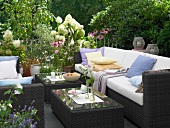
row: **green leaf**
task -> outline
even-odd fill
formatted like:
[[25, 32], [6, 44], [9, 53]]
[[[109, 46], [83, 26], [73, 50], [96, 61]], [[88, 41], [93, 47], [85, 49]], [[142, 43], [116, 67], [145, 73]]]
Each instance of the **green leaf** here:
[[9, 94], [11, 94], [11, 90], [10, 89], [6, 91], [5, 90], [4, 95]]

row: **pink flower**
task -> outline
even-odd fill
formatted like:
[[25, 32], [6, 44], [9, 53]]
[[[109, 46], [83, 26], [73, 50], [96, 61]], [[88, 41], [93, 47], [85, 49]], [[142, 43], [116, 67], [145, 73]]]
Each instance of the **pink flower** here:
[[55, 54], [58, 54], [59, 51], [57, 50], [55, 50]]
[[72, 58], [74, 57], [70, 57], [66, 59], [71, 60], [74, 59]]
[[106, 30], [102, 30], [101, 29], [100, 34], [107, 34], [109, 32]]
[[105, 37], [103, 35], [99, 35], [97, 38], [100, 40], [101, 40]]

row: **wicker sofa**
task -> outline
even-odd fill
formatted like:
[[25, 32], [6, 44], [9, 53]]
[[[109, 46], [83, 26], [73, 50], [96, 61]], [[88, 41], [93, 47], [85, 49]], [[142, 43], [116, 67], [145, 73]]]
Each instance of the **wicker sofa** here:
[[[38, 110], [36, 115], [37, 115], [40, 120], [39, 122], [36, 118], [35, 120], [37, 120], [38, 124], [37, 123], [37, 128], [45, 128], [44, 115], [44, 89], [42, 84], [38, 83], [34, 83], [30, 85], [23, 85], [23, 88], [24, 94], [18, 95], [17, 97], [18, 101], [15, 101], [14, 99], [13, 107], [14, 109], [18, 109], [19, 105], [22, 110], [26, 104], [28, 107], [34, 99], [35, 101], [33, 105], [37, 110]], [[9, 89], [10, 86], [1, 86], [0, 89], [0, 95], [1, 99], [6, 100], [10, 97], [8, 95], [4, 95], [4, 92]], [[19, 60], [18, 60], [17, 64], [16, 68], [17, 66], [17, 71], [19, 74]]]
[[[140, 55], [152, 57], [157, 59], [157, 61], [153, 67], [151, 71], [144, 71], [142, 74], [142, 79], [144, 87], [143, 88], [143, 93], [137, 94], [135, 94], [134, 87], [128, 83], [128, 85], [123, 85], [122, 87], [126, 88], [128, 87], [132, 88], [131, 92], [129, 93], [133, 93], [131, 97], [128, 96], [132, 94], [126, 95], [124, 95], [124, 91], [117, 91], [120, 90], [116, 88], [114, 85], [116, 81], [119, 85], [124, 83], [123, 80], [124, 75], [119, 78], [110, 78], [107, 80], [106, 95], [107, 95], [120, 103], [124, 106], [124, 115], [139, 126], [139, 127], [146, 128], [166, 128], [170, 127], [170, 75], [170, 71], [166, 70], [167, 71], [158, 71], [156, 70], [163, 69], [170, 69], [170, 58], [154, 55], [135, 51], [129, 50], [118, 49], [116, 48], [105, 47], [104, 54], [104, 56], [106, 56], [114, 59], [118, 61], [117, 64], [121, 66], [123, 67], [121, 68], [129, 68], [137, 57]], [[77, 67], [81, 66], [82, 61], [80, 52], [75, 52], [74, 56], [75, 70], [76, 71], [81, 73], [81, 70]], [[139, 100], [132, 100], [138, 95], [142, 98], [141, 102], [141, 105]]]

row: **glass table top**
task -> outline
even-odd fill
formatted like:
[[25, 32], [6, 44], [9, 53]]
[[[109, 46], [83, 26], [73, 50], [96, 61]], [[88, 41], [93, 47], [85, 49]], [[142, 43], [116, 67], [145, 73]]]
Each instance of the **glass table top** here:
[[52, 84], [61, 83], [65, 82], [63, 83], [68, 82], [66, 80], [56, 81], [51, 81], [51, 80], [47, 78], [47, 76], [51, 76], [51, 74], [49, 73], [41, 73], [39, 74], [35, 74], [44, 82], [42, 83], [48, 84]]
[[[72, 89], [73, 88], [69, 88], [65, 89], [60, 89], [52, 90], [55, 95], [57, 95], [57, 96], [64, 104], [70, 108], [70, 110], [74, 111], [79, 110], [97, 109], [108, 108], [114, 108], [112, 109], [119, 107], [124, 107], [121, 104], [106, 96], [97, 91], [95, 91], [95, 95], [101, 99], [102, 100], [104, 101], [102, 102], [97, 102], [89, 103], [81, 104], [77, 104], [71, 97], [70, 95], [69, 97], [68, 91]], [[77, 89], [81, 89], [79, 88], [74, 88]]]

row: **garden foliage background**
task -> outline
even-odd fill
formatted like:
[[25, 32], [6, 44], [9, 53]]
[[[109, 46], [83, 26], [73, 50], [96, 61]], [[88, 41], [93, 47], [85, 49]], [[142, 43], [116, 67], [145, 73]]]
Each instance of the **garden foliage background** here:
[[111, 28], [111, 34], [106, 38], [110, 38], [112, 44], [108, 46], [111, 46], [126, 49], [133, 49], [132, 43], [135, 36], [143, 36], [146, 43], [145, 47], [150, 43], [157, 43], [160, 50], [160, 55], [166, 56], [170, 57], [170, 0], [107, 0], [22, 0], [17, 3], [16, 0], [0, 0], [0, 41], [2, 38], [3, 33], [7, 28], [11, 27], [11, 29], [15, 35], [16, 38], [25, 39], [29, 37], [34, 38], [33, 32], [36, 28], [36, 24], [40, 24], [38, 23], [49, 25], [55, 28], [55, 25], [53, 17], [61, 16], [63, 18], [70, 13], [79, 23], [84, 25], [86, 33], [86, 35], [90, 32], [94, 30], [101, 30], [105, 28]]

